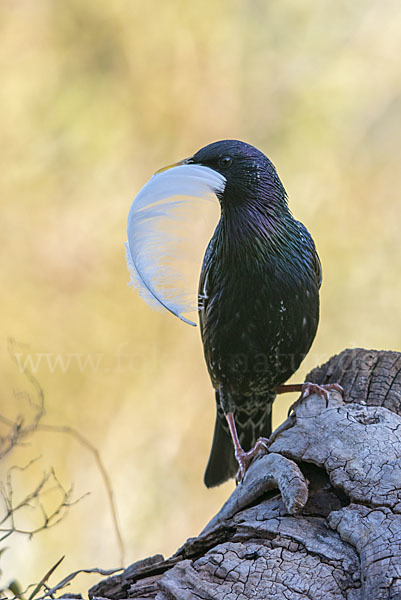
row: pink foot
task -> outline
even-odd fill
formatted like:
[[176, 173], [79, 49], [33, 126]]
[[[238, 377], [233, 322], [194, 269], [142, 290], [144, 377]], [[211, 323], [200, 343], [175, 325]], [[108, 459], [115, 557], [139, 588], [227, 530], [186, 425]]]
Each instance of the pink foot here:
[[290, 407], [288, 412], [288, 416], [300, 405], [305, 398], [312, 394], [316, 394], [321, 396], [325, 399], [326, 403], [326, 408], [328, 407], [329, 399], [329, 391], [335, 391], [339, 392], [344, 397], [344, 391], [341, 385], [335, 383], [331, 384], [325, 384], [320, 385], [313, 383], [309, 382], [305, 382], [301, 388], [301, 395]]
[[263, 453], [267, 453], [270, 444], [269, 439], [264, 437], [260, 437], [256, 442], [253, 448], [248, 451], [240, 450], [234, 453], [239, 465], [239, 469], [236, 476], [236, 480], [240, 483], [243, 479], [252, 461], [258, 454]]

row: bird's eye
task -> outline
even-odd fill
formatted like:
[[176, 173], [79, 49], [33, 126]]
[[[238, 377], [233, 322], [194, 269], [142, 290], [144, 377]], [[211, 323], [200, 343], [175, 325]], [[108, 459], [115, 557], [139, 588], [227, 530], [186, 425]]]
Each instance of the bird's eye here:
[[232, 158], [229, 156], [224, 156], [219, 159], [219, 166], [224, 169], [226, 169], [230, 167], [232, 163]]

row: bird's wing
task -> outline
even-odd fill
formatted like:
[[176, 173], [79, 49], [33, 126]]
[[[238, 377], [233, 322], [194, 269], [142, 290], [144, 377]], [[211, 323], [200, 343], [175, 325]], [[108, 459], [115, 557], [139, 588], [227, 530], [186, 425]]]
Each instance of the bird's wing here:
[[316, 250], [315, 245], [314, 248], [314, 265], [316, 276], [316, 277], [318, 288], [320, 288], [322, 283], [322, 267], [320, 259]]
[[209, 288], [210, 280], [209, 282], [210, 273], [212, 262], [212, 258], [214, 250], [214, 239], [212, 238], [209, 243], [205, 252], [201, 271], [200, 276], [198, 292], [198, 308], [200, 324], [201, 329], [203, 332], [205, 313], [207, 307], [209, 298]]
[[304, 259], [308, 261], [312, 260], [312, 267], [314, 271], [316, 280], [316, 284], [319, 289], [321, 287], [322, 279], [322, 266], [312, 237], [309, 232], [306, 228], [301, 222], [298, 221], [296, 222], [302, 238], [306, 244], [309, 251], [305, 254]]

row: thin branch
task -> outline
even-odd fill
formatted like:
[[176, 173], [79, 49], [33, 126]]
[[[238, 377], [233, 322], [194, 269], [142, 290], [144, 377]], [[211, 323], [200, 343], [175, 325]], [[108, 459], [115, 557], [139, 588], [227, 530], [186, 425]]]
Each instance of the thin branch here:
[[28, 599], [29, 600], [33, 600], [33, 599], [40, 590], [42, 586], [44, 586], [48, 579], [61, 563], [64, 560], [65, 556], [62, 556], [48, 571], [42, 578], [30, 595]]
[[47, 424], [38, 424], [38, 430], [55, 433], [62, 433], [70, 435], [91, 452], [93, 456], [101, 474], [106, 491], [118, 545], [120, 557], [120, 564], [125, 565], [125, 545], [121, 533], [118, 520], [117, 510], [110, 478], [103, 463], [98, 450], [91, 442], [78, 431], [72, 427], [68, 426], [59, 426]]
[[[5, 457], [16, 445], [21, 445], [24, 439], [35, 431], [40, 421], [45, 413], [44, 402], [44, 393], [43, 389], [34, 375], [29, 370], [25, 368], [22, 373], [34, 388], [36, 392], [37, 399], [36, 402], [28, 392], [19, 392], [18, 395], [24, 397], [27, 401], [35, 410], [32, 420], [29, 424], [24, 425], [24, 417], [20, 414], [14, 421], [2, 415], [0, 415], [0, 421], [9, 428], [7, 435], [0, 437], [0, 459]], [[8, 349], [11, 360], [18, 366], [15, 350], [16, 343], [13, 338], [8, 338]]]
[[[24, 426], [24, 421], [21, 415], [14, 421], [0, 414], [0, 421], [9, 427], [8, 436], [0, 437], [0, 459], [10, 452], [14, 446], [23, 444], [23, 439], [33, 432], [38, 430], [55, 433], [64, 433], [71, 436], [92, 453], [101, 475], [105, 487], [120, 555], [120, 564], [123, 565], [125, 561], [125, 549], [118, 521], [117, 510], [110, 478], [103, 463], [98, 450], [91, 442], [73, 427], [67, 426], [44, 425], [39, 422], [45, 413], [44, 402], [44, 391], [36, 378], [28, 369], [24, 367], [23, 374], [36, 390], [37, 401], [33, 400], [31, 396], [25, 392], [28, 403], [37, 410], [32, 421], [29, 425]], [[0, 491], [3, 501], [6, 506], [6, 516], [0, 524], [9, 518], [13, 518], [12, 501], [12, 490], [8, 489], [8, 493], [4, 493], [4, 487]], [[16, 357], [16, 342], [13, 338], [9, 338], [8, 343], [9, 354], [14, 363], [18, 364]], [[42, 480], [37, 489], [32, 492], [23, 506], [28, 506], [31, 499], [36, 497], [47, 481]], [[57, 483], [58, 487], [62, 488], [57, 481], [53, 470], [52, 474]], [[44, 513], [44, 517], [46, 524], [49, 519]], [[7, 536], [7, 531], [0, 529]], [[16, 507], [14, 512], [20, 508]], [[65, 505], [70, 506], [71, 502]]]
[[[28, 600], [33, 600], [42, 587], [45, 588], [45, 593], [41, 596], [37, 597], [37, 600], [43, 600], [46, 598], [53, 598], [56, 592], [69, 585], [74, 578], [81, 573], [93, 574], [97, 574], [108, 577], [117, 573], [124, 569], [120, 568], [106, 570], [98, 568], [81, 569], [69, 574], [54, 586], [51, 588], [47, 586], [46, 582], [54, 572], [63, 560], [65, 556], [63, 556], [52, 566], [37, 584], [31, 584], [22, 592], [17, 582], [12, 582], [7, 589], [9, 589], [14, 595], [12, 600], [24, 600], [29, 590], [33, 589], [29, 596]], [[0, 589], [0, 593], [4, 591]]]
[[79, 574], [82, 573], [92, 574], [95, 573], [104, 576], [110, 576], [124, 569], [120, 568], [108, 570], [105, 570], [98, 568], [94, 568], [90, 569], [81, 569], [74, 572], [65, 577], [65, 578], [53, 587], [51, 589], [47, 589], [46, 593], [42, 596], [41, 596], [36, 600], [44, 600], [45, 598], [52, 597], [56, 592], [65, 587]]
[[[0, 542], [8, 537], [13, 533], [19, 533], [25, 535], [31, 536], [38, 532], [56, 525], [64, 516], [70, 507], [82, 499], [86, 494], [73, 501], [71, 499], [72, 488], [66, 490], [58, 479], [53, 469], [44, 473], [40, 481], [32, 491], [20, 501], [14, 504], [14, 496], [12, 478], [12, 473], [17, 470], [24, 471], [30, 467], [37, 459], [36, 458], [23, 467], [14, 466], [8, 471], [6, 479], [6, 484], [2, 483], [0, 486], [0, 495], [6, 510], [5, 514], [0, 523]], [[42, 523], [35, 528], [30, 530], [19, 528], [15, 521], [16, 514], [25, 508], [36, 509], [38, 506], [42, 513]], [[61, 500], [52, 512], [48, 514], [39, 499], [51, 489], [54, 493], [55, 490], [61, 494]], [[46, 485], [54, 482], [51, 488], [46, 490]]]

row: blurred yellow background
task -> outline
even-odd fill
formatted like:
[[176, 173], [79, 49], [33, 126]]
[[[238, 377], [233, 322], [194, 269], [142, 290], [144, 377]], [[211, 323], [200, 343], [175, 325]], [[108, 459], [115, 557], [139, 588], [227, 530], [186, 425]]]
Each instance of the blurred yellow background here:
[[[401, 349], [401, 255], [399, 246], [401, 169], [401, 6], [396, 0], [302, 1], [162, 1], [116, 0], [107, 3], [73, 0], [3, 0], [0, 7], [0, 134], [0, 216], [1, 414], [9, 416], [24, 408], [16, 392], [30, 387], [8, 355], [7, 337], [16, 338], [21, 360], [31, 356], [45, 394], [46, 414], [42, 422], [74, 427], [98, 448], [111, 479], [126, 550], [126, 564], [157, 552], [171, 554], [187, 537], [197, 534], [233, 489], [233, 483], [208, 491], [202, 481], [214, 424], [214, 399], [203, 358], [199, 332], [167, 314], [152, 311], [127, 284], [129, 278], [123, 247], [127, 215], [133, 197], [156, 169], [189, 155], [212, 140], [238, 137], [262, 149], [274, 162], [286, 188], [294, 215], [305, 223], [316, 241], [324, 269], [320, 329], [310, 354], [294, 379], [302, 380], [309, 369], [347, 346]], [[29, 538], [15, 534], [3, 543], [10, 547], [1, 557], [2, 583], [16, 577], [23, 586], [40, 579], [62, 554], [67, 556], [49, 583], [80, 567], [118, 567], [119, 552], [102, 478], [91, 453], [69, 435], [41, 432], [1, 464], [3, 480], [8, 467], [39, 456], [38, 462], [14, 483], [19, 495], [32, 488], [43, 471], [53, 466], [61, 483], [77, 497], [89, 492], [56, 527]], [[275, 425], [282, 421], [294, 396], [278, 400], [274, 412]], [[100, 577], [80, 579], [71, 589], [82, 589]], [[25, 526], [39, 517], [33, 510], [23, 517]]]

